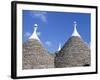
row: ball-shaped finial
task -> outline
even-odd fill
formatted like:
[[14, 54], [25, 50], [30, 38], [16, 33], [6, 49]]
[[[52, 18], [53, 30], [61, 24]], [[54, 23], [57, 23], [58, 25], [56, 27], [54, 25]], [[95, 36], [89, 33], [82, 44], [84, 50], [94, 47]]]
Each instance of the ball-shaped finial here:
[[39, 25], [35, 24], [33, 25], [36, 27]]
[[78, 22], [74, 21], [74, 25], [78, 24], [76, 23]]

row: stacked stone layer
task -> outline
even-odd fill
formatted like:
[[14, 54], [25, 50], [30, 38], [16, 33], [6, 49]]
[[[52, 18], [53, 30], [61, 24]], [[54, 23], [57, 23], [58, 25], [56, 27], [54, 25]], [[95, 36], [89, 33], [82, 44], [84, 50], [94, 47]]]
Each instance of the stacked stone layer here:
[[55, 62], [55, 67], [58, 68], [65, 67], [69, 67], [84, 66], [89, 66], [91, 64], [90, 51], [89, 47], [87, 46], [81, 38], [76, 36], [73, 36], [70, 38], [69, 39], [58, 53], [56, 54], [54, 64]]
[[38, 40], [32, 39], [34, 40], [29, 40], [25, 43], [23, 45], [23, 55], [22, 59], [24, 59], [22, 61], [23, 65], [23, 69], [40, 69], [43, 68], [41, 69], [46, 68], [53, 68], [54, 66], [54, 56], [50, 55], [47, 51], [41, 44]]
[[81, 38], [76, 36], [73, 36], [70, 38], [69, 39], [61, 49], [60, 51], [56, 52], [56, 54], [55, 55], [51, 55], [42, 45], [39, 41], [34, 39], [30, 40], [29, 40], [25, 43], [23, 45], [23, 53], [22, 60], [23, 58], [22, 63], [23, 63], [22, 68], [25, 69], [36, 69], [51, 68], [56, 68], [71, 67], [83, 66], [87, 66], [91, 65], [90, 49], [84, 42]]

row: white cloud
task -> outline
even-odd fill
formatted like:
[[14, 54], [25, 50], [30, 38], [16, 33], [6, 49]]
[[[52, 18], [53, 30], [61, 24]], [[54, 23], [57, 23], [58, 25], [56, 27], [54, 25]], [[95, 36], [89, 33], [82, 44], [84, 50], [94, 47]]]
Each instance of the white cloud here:
[[51, 45], [52, 47], [52, 42], [50, 41], [46, 41], [45, 44], [50, 47]]
[[31, 34], [32, 33], [26, 32], [24, 35], [24, 37], [29, 37]]
[[47, 19], [46, 14], [48, 13], [44, 12], [33, 12], [33, 17], [40, 19], [44, 22], [47, 22]]

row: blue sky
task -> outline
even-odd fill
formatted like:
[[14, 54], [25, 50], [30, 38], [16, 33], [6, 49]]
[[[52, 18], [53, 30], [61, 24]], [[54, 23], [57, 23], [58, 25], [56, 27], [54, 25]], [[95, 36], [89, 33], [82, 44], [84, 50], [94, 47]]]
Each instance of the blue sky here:
[[77, 23], [77, 29], [84, 41], [88, 43], [89, 45], [90, 43], [90, 37], [91, 39], [90, 33], [91, 28], [90, 30], [90, 28], [91, 24], [90, 26], [91, 15], [87, 13], [77, 13], [61, 12], [54, 12], [40, 11], [24, 10], [23, 11], [23, 17], [22, 15], [23, 19], [23, 42], [27, 41], [30, 35], [32, 34], [33, 30], [33, 26], [34, 24], [38, 24], [38, 28], [37, 33], [43, 45], [48, 51], [53, 52], [57, 51], [59, 43], [63, 46], [65, 42], [69, 39], [72, 33], [74, 28], [73, 26], [73, 22], [76, 21]]

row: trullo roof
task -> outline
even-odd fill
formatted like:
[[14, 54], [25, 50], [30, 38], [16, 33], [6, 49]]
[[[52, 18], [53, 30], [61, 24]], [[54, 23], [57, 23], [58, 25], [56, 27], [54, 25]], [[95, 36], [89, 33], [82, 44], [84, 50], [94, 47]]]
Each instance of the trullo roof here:
[[47, 50], [43, 47], [41, 42], [40, 41], [40, 40], [37, 35], [36, 32], [37, 28], [36, 27], [33, 33], [29, 39], [24, 43], [23, 44], [23, 56], [22, 57], [23, 61], [22, 59], [23, 66], [22, 64], [23, 67], [21, 68], [26, 69], [35, 69], [46, 68], [50, 68], [54, 67], [54, 63], [53, 65], [54, 61], [54, 56], [50, 55]]
[[90, 61], [90, 49], [89, 48], [82, 39], [76, 30], [74, 28], [74, 31], [72, 35], [64, 45], [61, 49], [56, 55], [55, 58], [55, 62], [54, 60], [55, 64], [55, 67], [59, 68], [62, 67], [69, 67], [84, 66], [89, 66], [91, 62]]

